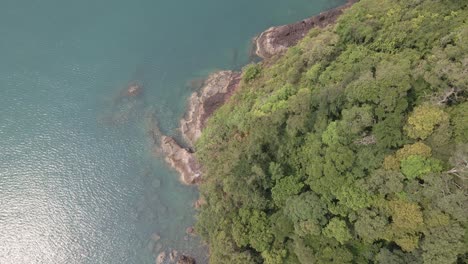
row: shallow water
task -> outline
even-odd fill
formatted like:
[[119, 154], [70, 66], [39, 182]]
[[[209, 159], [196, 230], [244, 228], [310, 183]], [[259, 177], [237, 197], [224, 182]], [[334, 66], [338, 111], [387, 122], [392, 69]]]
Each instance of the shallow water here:
[[[338, 5], [345, 1], [315, 0], [256, 0], [221, 1], [217, 0], [183, 1], [179, 0], [97, 1], [91, 0], [73, 1], [51, 0], [40, 1], [3, 0], [0, 11], [0, 263], [154, 263], [154, 246], [159, 251], [173, 249], [196, 256], [200, 263], [205, 263], [205, 249], [196, 238], [186, 237], [185, 228], [194, 224], [192, 203], [197, 197], [197, 189], [181, 185], [176, 174], [152, 153], [151, 142], [147, 134], [151, 116], [156, 115], [162, 131], [174, 135], [191, 89], [188, 84], [193, 79], [200, 78], [217, 69], [239, 68], [249, 61], [249, 45], [252, 37], [269, 26], [292, 22]], [[134, 80], [144, 85], [144, 94], [136, 99], [121, 99], [120, 92]], [[156, 231], [161, 237], [157, 245], [150, 238]]]

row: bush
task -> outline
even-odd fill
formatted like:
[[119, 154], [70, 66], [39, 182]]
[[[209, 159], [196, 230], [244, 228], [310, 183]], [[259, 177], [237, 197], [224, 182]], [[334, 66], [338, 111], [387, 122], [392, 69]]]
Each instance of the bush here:
[[261, 68], [260, 64], [250, 64], [244, 68], [243, 73], [243, 79], [246, 83], [250, 82], [256, 78], [260, 73], [261, 72]]

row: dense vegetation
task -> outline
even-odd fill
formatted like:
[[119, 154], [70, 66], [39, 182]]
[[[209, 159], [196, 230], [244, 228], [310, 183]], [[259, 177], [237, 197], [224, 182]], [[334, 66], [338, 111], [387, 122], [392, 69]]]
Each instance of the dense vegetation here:
[[228, 103], [215, 113], [197, 144], [197, 154], [205, 169], [201, 192], [207, 203], [200, 210], [197, 230], [210, 245], [211, 263], [340, 263], [467, 263], [467, 248], [468, 106], [468, 0], [362, 0], [343, 15], [337, 24], [321, 30], [315, 29], [301, 42], [281, 57], [246, 67], [241, 87]]

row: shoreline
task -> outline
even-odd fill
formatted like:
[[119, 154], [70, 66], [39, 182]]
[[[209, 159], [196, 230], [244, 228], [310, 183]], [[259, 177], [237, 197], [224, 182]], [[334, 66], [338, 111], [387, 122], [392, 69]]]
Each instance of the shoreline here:
[[[179, 131], [188, 147], [185, 147], [173, 137], [165, 135], [159, 135], [159, 140], [160, 148], [166, 162], [175, 170], [179, 173], [181, 183], [188, 185], [198, 185], [202, 180], [202, 167], [196, 160], [194, 147], [196, 140], [200, 137], [208, 119], [216, 110], [228, 101], [235, 91], [239, 88], [242, 77], [242, 72], [237, 72], [229, 70], [215, 72], [209, 75], [202, 83], [200, 90], [193, 93], [189, 98], [184, 116], [180, 121]], [[348, 0], [346, 4], [342, 5], [306, 19], [293, 23], [269, 28], [261, 33], [253, 39], [253, 48], [255, 51], [255, 55], [265, 61], [275, 56], [284, 53], [288, 48], [297, 44], [312, 28], [322, 28], [334, 24], [347, 8], [360, 1], [358, 0]]]
[[293, 23], [269, 28], [253, 39], [254, 49], [257, 56], [263, 59], [267, 59], [284, 52], [290, 47], [296, 45], [301, 39], [305, 37], [310, 30], [314, 28], [322, 28], [334, 24], [339, 17], [343, 14], [344, 10], [359, 2], [359, 0], [348, 0], [346, 4], [339, 6], [323, 12], [315, 16]]
[[179, 173], [181, 183], [187, 185], [195, 185], [200, 183], [202, 174], [202, 169], [195, 156], [194, 144], [199, 137], [209, 117], [228, 100], [239, 86], [241, 78], [241, 73], [232, 71], [219, 71], [209, 75], [209, 76], [203, 83], [201, 90], [192, 94], [187, 104], [187, 109], [183, 117], [180, 121], [179, 131], [185, 144], [181, 143], [174, 137], [168, 136], [161, 133], [157, 125], [152, 128], [150, 134], [152, 137], [153, 144], [158, 145], [157, 150], [162, 153], [167, 164]]
[[[185, 185], [199, 185], [203, 180], [203, 168], [196, 158], [195, 144], [213, 113], [228, 101], [241, 85], [243, 71], [223, 70], [211, 73], [204, 81], [197, 80], [198, 90], [192, 93], [188, 100], [185, 112], [179, 123], [179, 132], [181, 137], [164, 135], [160, 130], [156, 118], [148, 131], [153, 143], [155, 153], [161, 154], [167, 164], [179, 174], [179, 181]], [[252, 50], [261, 59], [260, 63], [267, 63], [271, 58], [282, 55], [288, 48], [297, 44], [312, 28], [322, 28], [334, 24], [343, 11], [360, 0], [348, 0], [346, 4], [323, 12], [317, 15], [294, 23], [268, 28], [253, 39]], [[176, 263], [196, 263], [195, 259], [181, 255]], [[192, 204], [195, 209], [199, 209], [206, 202], [202, 196]], [[162, 251], [156, 258], [156, 263], [162, 263], [166, 258], [166, 252]], [[175, 260], [175, 256], [170, 251], [170, 259]], [[196, 233], [192, 226], [191, 235]]]
[[220, 71], [210, 74], [203, 83], [201, 90], [193, 93], [188, 101], [187, 108], [183, 118], [180, 121], [180, 126], [179, 128], [183, 138], [192, 149], [196, 142], [201, 135], [202, 131], [206, 125], [208, 118], [220, 107], [228, 100], [237, 89], [240, 83], [242, 73], [229, 70], [226, 71]]

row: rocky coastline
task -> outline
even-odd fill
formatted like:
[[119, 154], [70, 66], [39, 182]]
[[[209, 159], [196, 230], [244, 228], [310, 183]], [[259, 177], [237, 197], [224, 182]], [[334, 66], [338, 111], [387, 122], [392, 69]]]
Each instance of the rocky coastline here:
[[185, 184], [195, 184], [199, 182], [201, 174], [201, 168], [194, 155], [188, 148], [183, 148], [174, 138], [167, 136], [162, 135], [161, 140], [161, 149], [165, 156], [166, 162], [177, 171], [180, 175], [180, 181]]
[[175, 138], [163, 135], [161, 135], [160, 140], [161, 150], [165, 157], [166, 162], [180, 174], [180, 179], [182, 183], [190, 185], [199, 183], [201, 179], [201, 167], [197, 161], [194, 152], [194, 145], [197, 139], [199, 138], [208, 118], [212, 115], [214, 111], [224, 104], [238, 87], [241, 79], [241, 73], [232, 71], [218, 71], [210, 75], [203, 83], [201, 90], [192, 94], [189, 100], [186, 113], [180, 122], [180, 131], [184, 140], [189, 146], [183, 147]]
[[[187, 104], [186, 113], [180, 121], [179, 131], [182, 139], [163, 134], [159, 129], [158, 123], [153, 116], [150, 123], [149, 134], [155, 147], [155, 153], [162, 154], [166, 162], [179, 173], [181, 183], [188, 185], [198, 185], [202, 180], [202, 168], [195, 155], [195, 143], [200, 137], [209, 117], [231, 97], [236, 90], [240, 87], [243, 73], [226, 70], [212, 73], [204, 80], [197, 79], [194, 82], [199, 90], [191, 94]], [[254, 39], [253, 48], [255, 55], [267, 61], [276, 55], [280, 55], [290, 47], [296, 44], [313, 28], [322, 28], [334, 23], [344, 10], [360, 0], [348, 0], [347, 4], [322, 13], [316, 16], [291, 24], [269, 28]], [[177, 251], [167, 253], [163, 250], [156, 258], [156, 263], [165, 263], [168, 259], [171, 263], [186, 264], [196, 263], [194, 258], [183, 255], [178, 255]], [[202, 197], [192, 205], [198, 209], [207, 202]], [[191, 236], [197, 232], [192, 227], [188, 227], [185, 232]], [[129, 89], [129, 95], [139, 95], [139, 88], [138, 93]]]
[[[188, 185], [201, 183], [202, 169], [195, 156], [195, 142], [200, 137], [208, 119], [217, 109], [225, 103], [239, 86], [243, 73], [225, 70], [212, 73], [202, 82], [200, 91], [193, 93], [188, 101], [186, 113], [180, 122], [180, 133], [187, 146], [185, 147], [173, 137], [162, 135], [160, 137], [160, 148], [164, 156], [167, 163], [179, 173], [181, 182]], [[346, 4], [295, 23], [269, 28], [254, 39], [254, 44], [255, 55], [263, 59], [268, 59], [276, 55], [282, 54], [290, 47], [295, 45], [313, 28], [322, 28], [335, 23], [344, 10], [360, 0], [348, 0]]]
[[330, 10], [323, 12], [318, 15], [290, 24], [275, 27], [271, 27], [262, 33], [254, 39], [254, 49], [257, 56], [263, 59], [267, 59], [284, 52], [290, 47], [296, 45], [312, 28], [323, 28], [331, 24], [334, 24], [343, 11], [351, 6], [360, 0], [348, 0], [346, 4]]
[[226, 102], [239, 85], [241, 78], [241, 73], [230, 71], [220, 71], [212, 74], [205, 80], [200, 92], [194, 92], [190, 97], [186, 113], [180, 122], [180, 130], [185, 141], [192, 147], [193, 147], [196, 141], [201, 135], [201, 133], [206, 124], [207, 119], [213, 114], [213, 112]]

